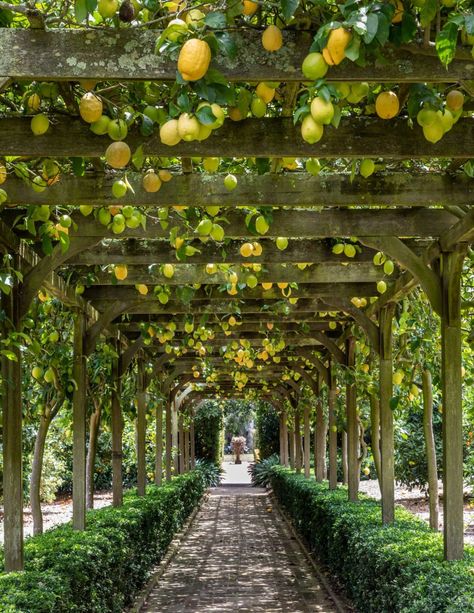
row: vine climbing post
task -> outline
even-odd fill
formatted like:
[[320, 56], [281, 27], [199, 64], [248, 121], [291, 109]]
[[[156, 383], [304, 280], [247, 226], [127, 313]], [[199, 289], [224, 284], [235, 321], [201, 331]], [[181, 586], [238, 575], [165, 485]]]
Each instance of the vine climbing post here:
[[283, 459], [282, 463], [285, 467], [289, 465], [288, 456], [288, 433], [287, 412], [283, 409], [282, 416], [282, 432], [283, 454]]
[[156, 405], [155, 428], [155, 480], [154, 478], [155, 485], [160, 486], [162, 483], [163, 457], [163, 410], [162, 401], [160, 397]]
[[179, 453], [178, 430], [178, 413], [175, 399], [173, 398], [171, 406], [172, 418], [172, 437], [171, 441], [172, 451], [172, 464], [174, 471], [174, 475], [179, 474]]
[[329, 385], [328, 392], [328, 411], [329, 433], [329, 489], [336, 489], [337, 485], [337, 429], [335, 408], [336, 400], [336, 390], [335, 379], [331, 362], [329, 362], [328, 369], [328, 381]]
[[441, 330], [443, 420], [443, 477], [444, 493], [443, 497], [444, 519], [444, 552], [446, 560], [457, 560], [463, 557], [464, 524], [463, 519], [463, 447], [462, 424], [462, 385], [461, 372], [462, 364], [461, 341], [461, 276], [465, 247], [460, 245], [451, 252], [442, 253], [440, 260], [440, 268], [442, 299]]
[[183, 414], [181, 410], [177, 409], [179, 410], [178, 421], [178, 439], [179, 443], [178, 450], [179, 448], [178, 457], [178, 464], [179, 474], [183, 474], [185, 471], [185, 452], [184, 429]]
[[144, 496], [146, 491], [146, 399], [145, 380], [144, 363], [143, 356], [139, 356], [137, 360], [137, 492], [139, 496]]
[[171, 474], [172, 452], [172, 410], [170, 394], [169, 393], [166, 400], [165, 429], [165, 471], [166, 481], [171, 481]]
[[304, 412], [303, 416], [304, 424], [304, 474], [306, 478], [310, 478], [310, 453], [311, 441], [310, 418], [310, 407], [307, 401], [304, 406]]
[[302, 464], [301, 449], [301, 435], [300, 414], [299, 407], [295, 407], [295, 427], [294, 436], [295, 458], [295, 469], [298, 474], [301, 473]]
[[[23, 495], [22, 472], [22, 408], [21, 385], [21, 353], [15, 343], [11, 343], [12, 359], [1, 355], [3, 392], [2, 397], [3, 419], [3, 484], [4, 506], [4, 545], [5, 567], [6, 572], [23, 570]], [[8, 295], [2, 294], [2, 306], [5, 312], [4, 332], [5, 336], [16, 331], [19, 324], [17, 287], [15, 286]]]
[[[122, 433], [123, 429], [121, 403], [121, 379], [122, 369], [118, 358], [114, 357], [112, 363], [112, 382], [111, 405], [111, 423], [112, 445], [112, 486], [113, 506], [118, 507], [123, 504], [122, 460]], [[117, 338], [116, 343], [116, 352], [118, 357], [120, 349]]]
[[74, 324], [73, 367], [73, 376], [75, 383], [73, 398], [73, 513], [73, 527], [77, 530], [84, 530], [86, 521], [86, 423], [87, 401], [86, 395], [87, 383], [87, 371], [85, 350], [86, 316], [82, 309], [75, 312]]
[[318, 375], [317, 382], [316, 411], [315, 444], [315, 476], [317, 481], [322, 482], [326, 477], [326, 440], [328, 427], [328, 423], [325, 417], [321, 395], [321, 383]]
[[194, 409], [191, 409], [190, 422], [190, 466], [191, 470], [195, 468], [195, 438], [194, 415]]
[[[347, 431], [347, 451], [348, 473], [348, 496], [350, 501], [358, 501], [359, 476], [359, 465], [358, 454], [359, 440], [356, 399], [356, 389], [355, 382], [351, 380], [346, 383], [346, 409]], [[356, 340], [352, 335], [346, 342], [346, 351], [348, 372], [348, 376], [352, 378], [354, 373], [355, 361], [355, 350]]]
[[391, 303], [381, 309], [379, 316], [379, 336], [380, 343], [379, 352], [380, 356], [379, 373], [380, 409], [380, 438], [381, 460], [381, 471], [380, 478], [382, 509], [382, 522], [386, 524], [394, 521], [395, 480], [394, 475], [394, 424], [392, 408], [390, 404], [392, 396], [392, 373], [393, 369], [392, 358], [392, 323], [395, 307], [395, 303]]

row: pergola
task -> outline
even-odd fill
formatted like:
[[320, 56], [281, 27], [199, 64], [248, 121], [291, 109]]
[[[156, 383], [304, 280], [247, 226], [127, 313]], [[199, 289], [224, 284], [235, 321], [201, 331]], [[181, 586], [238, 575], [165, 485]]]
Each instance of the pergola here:
[[[92, 162], [82, 176], [64, 173], [58, 182], [39, 193], [16, 176], [8, 176], [4, 186], [9, 198], [0, 213], [0, 242], [3, 252], [13, 254], [16, 268], [24, 273], [9, 295], [1, 295], [7, 318], [4, 334], [21, 329], [22, 320], [39, 290], [45, 290], [75, 310], [74, 351], [74, 439], [73, 504], [75, 529], [85, 530], [86, 379], [88, 358], [102, 334], [114, 340], [119, 354], [111, 374], [115, 383], [112, 401], [113, 493], [115, 506], [122, 502], [120, 376], [137, 361], [138, 441], [138, 491], [145, 494], [145, 443], [147, 388], [152, 380], [159, 380], [166, 407], [163, 425], [161, 405], [157, 413], [157, 484], [161, 481], [162, 434], [165, 430], [165, 475], [171, 479], [172, 447], [179, 447], [178, 471], [194, 465], [194, 434], [183, 427], [182, 414], [211, 393], [230, 398], [245, 393], [237, 389], [223, 349], [234, 341], [261, 348], [262, 334], [274, 324], [285, 343], [278, 360], [247, 370], [248, 385], [280, 411], [281, 463], [298, 460], [299, 415], [296, 411], [294, 430], [288, 432], [287, 411], [296, 406], [302, 380], [318, 394], [321, 386], [328, 386], [329, 487], [336, 488], [337, 434], [335, 430], [335, 372], [340, 364], [353, 369], [358, 340], [367, 341], [380, 360], [380, 410], [382, 522], [394, 521], [394, 432], [392, 408], [392, 320], [397, 301], [420, 285], [441, 321], [444, 465], [444, 539], [446, 560], [460, 559], [463, 553], [463, 491], [461, 345], [461, 271], [468, 244], [474, 240], [474, 182], [458, 170], [474, 153], [474, 118], [467, 113], [438, 144], [431, 144], [402, 117], [388, 121], [373, 117], [343, 117], [338, 129], [328, 127], [320, 144], [305, 144], [291, 117], [299, 85], [305, 80], [300, 67], [312, 40], [309, 32], [284, 32], [285, 47], [271, 55], [260, 48], [260, 32], [235, 33], [237, 53], [233, 60], [217, 60], [215, 66], [230, 82], [276, 81], [283, 84], [281, 116], [228, 121], [205, 141], [182, 142], [172, 148], [161, 143], [157, 130], [147, 137], [131, 127], [126, 141], [134, 152], [141, 146], [144, 157], [178, 157], [182, 165], [156, 194], [143, 191], [140, 172], [126, 173], [133, 190], [118, 203], [141, 207], [147, 216], [146, 227], [129, 228], [115, 236], [94, 217], [74, 213], [68, 250], [58, 244], [45, 256], [38, 241], [13, 223], [27, 207], [91, 205], [96, 208], [118, 205], [110, 190], [116, 174], [103, 167], [104, 141], [79, 119], [73, 85], [82, 79], [125, 84], [175, 81], [176, 64], [154, 53], [156, 34], [153, 30], [79, 29], [50, 30], [13, 28], [0, 31], [0, 90], [6, 91], [20, 81], [57, 81], [67, 110], [51, 117], [51, 129], [42, 136], [32, 137], [29, 119], [12, 110], [0, 116], [0, 155], [33, 158], [86, 158]], [[23, 567], [21, 450], [22, 442], [21, 351], [14, 348], [16, 360], [2, 358], [5, 528], [5, 566], [10, 571]], [[473, 92], [474, 62], [461, 48], [446, 72], [431, 47], [408, 45], [386, 49], [387, 63], [369, 62], [363, 67], [347, 62], [329, 69], [327, 82], [425, 83], [453, 83]], [[301, 170], [239, 175], [237, 189], [228, 192], [220, 175], [195, 171], [192, 160], [203, 156], [229, 158], [315, 158], [355, 160], [373, 155], [386, 161], [387, 168], [367, 179], [337, 170], [314, 177]], [[243, 324], [212, 335], [205, 343], [205, 358], [219, 376], [210, 382], [200, 371], [202, 354], [190, 347], [170, 354], [157, 339], [146, 336], [147, 326], [177, 324], [171, 344], [182, 348], [188, 336], [182, 328], [189, 316], [210, 326], [234, 313]], [[200, 208], [213, 205], [226, 209], [226, 244], [201, 243], [175, 206]], [[358, 457], [359, 435], [355, 384], [346, 384], [348, 481], [349, 500], [357, 501], [359, 476]], [[239, 251], [243, 241], [256, 241], [239, 207], [275, 207], [269, 231], [259, 239], [263, 254], [244, 258]], [[257, 288], [243, 287], [234, 297], [221, 290], [228, 280], [225, 268], [210, 276], [204, 267], [211, 262], [245, 275], [244, 264], [261, 263]], [[171, 226], [197, 251], [185, 261], [178, 261], [168, 238]], [[354, 257], [333, 253], [333, 240], [356, 237], [360, 250]], [[170, 286], [171, 299], [163, 305], [153, 293], [138, 295], [136, 284]], [[397, 263], [395, 273], [387, 277], [372, 259], [380, 251]], [[102, 266], [127, 263], [128, 277], [117, 283]], [[305, 470], [309, 471], [309, 412], [303, 415]], [[87, 286], [82, 297], [67, 285], [65, 272]], [[427, 160], [452, 159], [447, 171], [428, 168]], [[156, 218], [156, 207], [170, 208], [167, 228]], [[173, 262], [175, 272], [171, 279], [163, 276], [160, 265]], [[289, 237], [289, 248], [279, 251], [273, 239]], [[418, 169], [402, 169], [403, 160], [420, 160]], [[178, 300], [177, 289], [192, 288], [186, 301]], [[290, 284], [292, 301], [276, 286]], [[387, 292], [379, 294], [376, 283], [387, 282]], [[366, 298], [363, 306], [354, 306], [353, 297]], [[286, 374], [298, 371], [300, 383]], [[153, 364], [153, 374], [146, 373], [145, 363]]]

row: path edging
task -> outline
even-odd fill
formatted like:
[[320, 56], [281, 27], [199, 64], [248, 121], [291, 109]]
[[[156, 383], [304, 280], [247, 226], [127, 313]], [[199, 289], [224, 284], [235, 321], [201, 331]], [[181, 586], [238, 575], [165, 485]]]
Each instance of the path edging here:
[[321, 584], [322, 584], [328, 595], [336, 607], [339, 613], [348, 613], [354, 609], [347, 603], [338, 595], [334, 591], [325, 575], [312, 556], [310, 552], [293, 525], [290, 518], [279, 503], [279, 502], [272, 490], [269, 490], [269, 497], [273, 505], [289, 530], [292, 536], [294, 537]]
[[179, 532], [177, 532], [167, 549], [164, 556], [151, 575], [144, 587], [138, 593], [135, 597], [132, 605], [127, 609], [127, 613], [140, 613], [153, 589], [154, 589], [167, 568], [177, 553], [180, 547], [182, 542], [189, 532], [196, 517], [209, 495], [209, 489], [203, 495], [198, 504], [187, 519]]

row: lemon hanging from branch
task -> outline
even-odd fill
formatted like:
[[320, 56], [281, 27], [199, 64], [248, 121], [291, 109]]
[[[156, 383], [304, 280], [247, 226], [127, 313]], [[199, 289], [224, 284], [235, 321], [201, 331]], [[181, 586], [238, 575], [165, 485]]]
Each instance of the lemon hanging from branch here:
[[178, 62], [178, 70], [185, 81], [197, 81], [204, 77], [208, 70], [211, 59], [211, 51], [207, 42], [196, 38], [192, 38], [185, 42], [179, 53]]

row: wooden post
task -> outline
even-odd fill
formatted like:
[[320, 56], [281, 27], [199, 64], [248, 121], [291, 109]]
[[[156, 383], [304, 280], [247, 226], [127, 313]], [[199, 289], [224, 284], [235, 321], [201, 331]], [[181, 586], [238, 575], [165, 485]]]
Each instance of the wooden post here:
[[194, 417], [194, 411], [193, 408], [191, 412], [190, 435], [190, 466], [191, 470], [195, 468], [195, 440]]
[[171, 469], [172, 459], [172, 412], [171, 399], [168, 394], [168, 397], [166, 403], [165, 428], [166, 430], [165, 435], [166, 439], [165, 456], [165, 469], [166, 481], [171, 481], [171, 477], [172, 473]]
[[281, 412], [279, 415], [279, 460], [281, 465], [284, 465], [284, 452], [283, 431], [283, 415]]
[[441, 272], [442, 302], [441, 333], [442, 361], [443, 434], [443, 472], [444, 546], [445, 560], [457, 560], [463, 557], [464, 526], [463, 521], [463, 443], [462, 420], [462, 383], [461, 372], [462, 364], [461, 341], [461, 273], [465, 251], [465, 247], [459, 247], [451, 253], [443, 253], [440, 258]]
[[[123, 429], [121, 403], [121, 379], [122, 369], [117, 357], [112, 360], [112, 382], [113, 384], [111, 398], [111, 425], [112, 447], [112, 484], [113, 506], [119, 508], [123, 503], [122, 455], [123, 457], [122, 440], [122, 435]], [[116, 347], [117, 353], [119, 353], [118, 341]]]
[[296, 462], [295, 461], [295, 435], [294, 426], [293, 428], [289, 430], [289, 464], [291, 469], [295, 469]]
[[179, 415], [177, 409], [178, 425], [178, 442], [179, 440], [178, 449], [178, 468], [179, 474], [183, 474], [185, 472], [184, 453], [185, 455], [184, 446], [185, 448], [184, 439], [184, 429], [183, 416], [181, 411], [179, 409]]
[[382, 509], [382, 522], [385, 524], [394, 522], [395, 502], [394, 451], [394, 428], [393, 413], [390, 404], [392, 396], [392, 378], [393, 374], [392, 353], [392, 323], [395, 306], [393, 303], [382, 308], [379, 314], [379, 327], [380, 343], [379, 352], [380, 356], [379, 371], [380, 415], [380, 436], [381, 470], [380, 481]]
[[171, 407], [172, 415], [172, 464], [174, 471], [174, 475], [179, 474], [179, 453], [178, 430], [178, 414], [175, 400], [173, 399]]
[[310, 452], [311, 442], [310, 419], [310, 407], [307, 402], [304, 407], [304, 473], [306, 478], [310, 478]]
[[146, 404], [145, 377], [143, 356], [140, 356], [137, 360], [137, 492], [139, 496], [144, 496], [146, 492]]
[[299, 408], [295, 408], [295, 432], [294, 437], [295, 443], [294, 441], [295, 449], [295, 468], [297, 474], [301, 473], [302, 464], [301, 449], [301, 436], [300, 417]]
[[[359, 438], [358, 433], [358, 428], [356, 398], [356, 390], [355, 383], [346, 383], [346, 408], [347, 430], [347, 447], [348, 469], [348, 497], [350, 501], [358, 501], [359, 474], [358, 449]], [[347, 367], [353, 371], [355, 364], [355, 337], [349, 337], [346, 342]]]
[[326, 442], [328, 426], [328, 422], [325, 417], [323, 407], [319, 382], [319, 377], [318, 379], [318, 394], [316, 398], [316, 417], [315, 440], [315, 474], [316, 480], [320, 482], [324, 480], [327, 476], [326, 463]]
[[283, 433], [282, 431], [283, 445], [283, 465], [287, 467], [289, 465], [288, 448], [288, 432], [287, 415], [286, 411], [282, 411], [282, 425]]
[[329, 387], [328, 390], [328, 410], [329, 432], [329, 489], [336, 489], [337, 485], [337, 429], [335, 408], [336, 402], [336, 390], [335, 379], [331, 363], [329, 363], [328, 368]]
[[426, 368], [424, 368], [422, 374], [423, 402], [423, 419], [424, 437], [426, 449], [428, 477], [428, 487], [430, 518], [429, 516], [430, 526], [432, 530], [438, 531], [439, 515], [439, 501], [438, 478], [437, 462], [435, 440], [433, 426], [433, 404], [432, 381], [431, 372]]
[[160, 486], [162, 483], [163, 457], [163, 408], [161, 398], [157, 404], [156, 408], [155, 429], [155, 480], [154, 478], [155, 485]]
[[342, 464], [342, 472], [343, 476], [342, 478], [342, 482], [345, 486], [348, 482], [348, 440], [347, 431], [344, 429], [341, 434], [341, 442]]
[[188, 472], [190, 469], [190, 464], [189, 443], [190, 443], [189, 428], [185, 428], [184, 431], [184, 472]]
[[78, 530], [84, 530], [86, 522], [86, 423], [87, 401], [86, 397], [87, 381], [87, 373], [86, 358], [84, 350], [86, 330], [86, 317], [84, 312], [76, 311], [74, 319], [73, 364], [73, 376], [75, 383], [73, 398], [73, 474], [72, 478], [73, 494], [73, 529]]
[[[22, 438], [21, 351], [13, 344], [8, 348], [14, 353], [15, 359], [11, 360], [5, 356], [1, 358], [3, 393], [2, 403], [3, 413], [3, 485], [4, 507], [4, 563], [6, 572], [19, 571], [23, 569], [23, 494], [22, 471]], [[6, 318], [10, 325], [5, 324], [4, 329], [5, 336], [18, 328], [19, 324], [18, 308], [19, 309], [18, 291], [15, 286], [9, 295], [2, 294], [2, 304]]]

